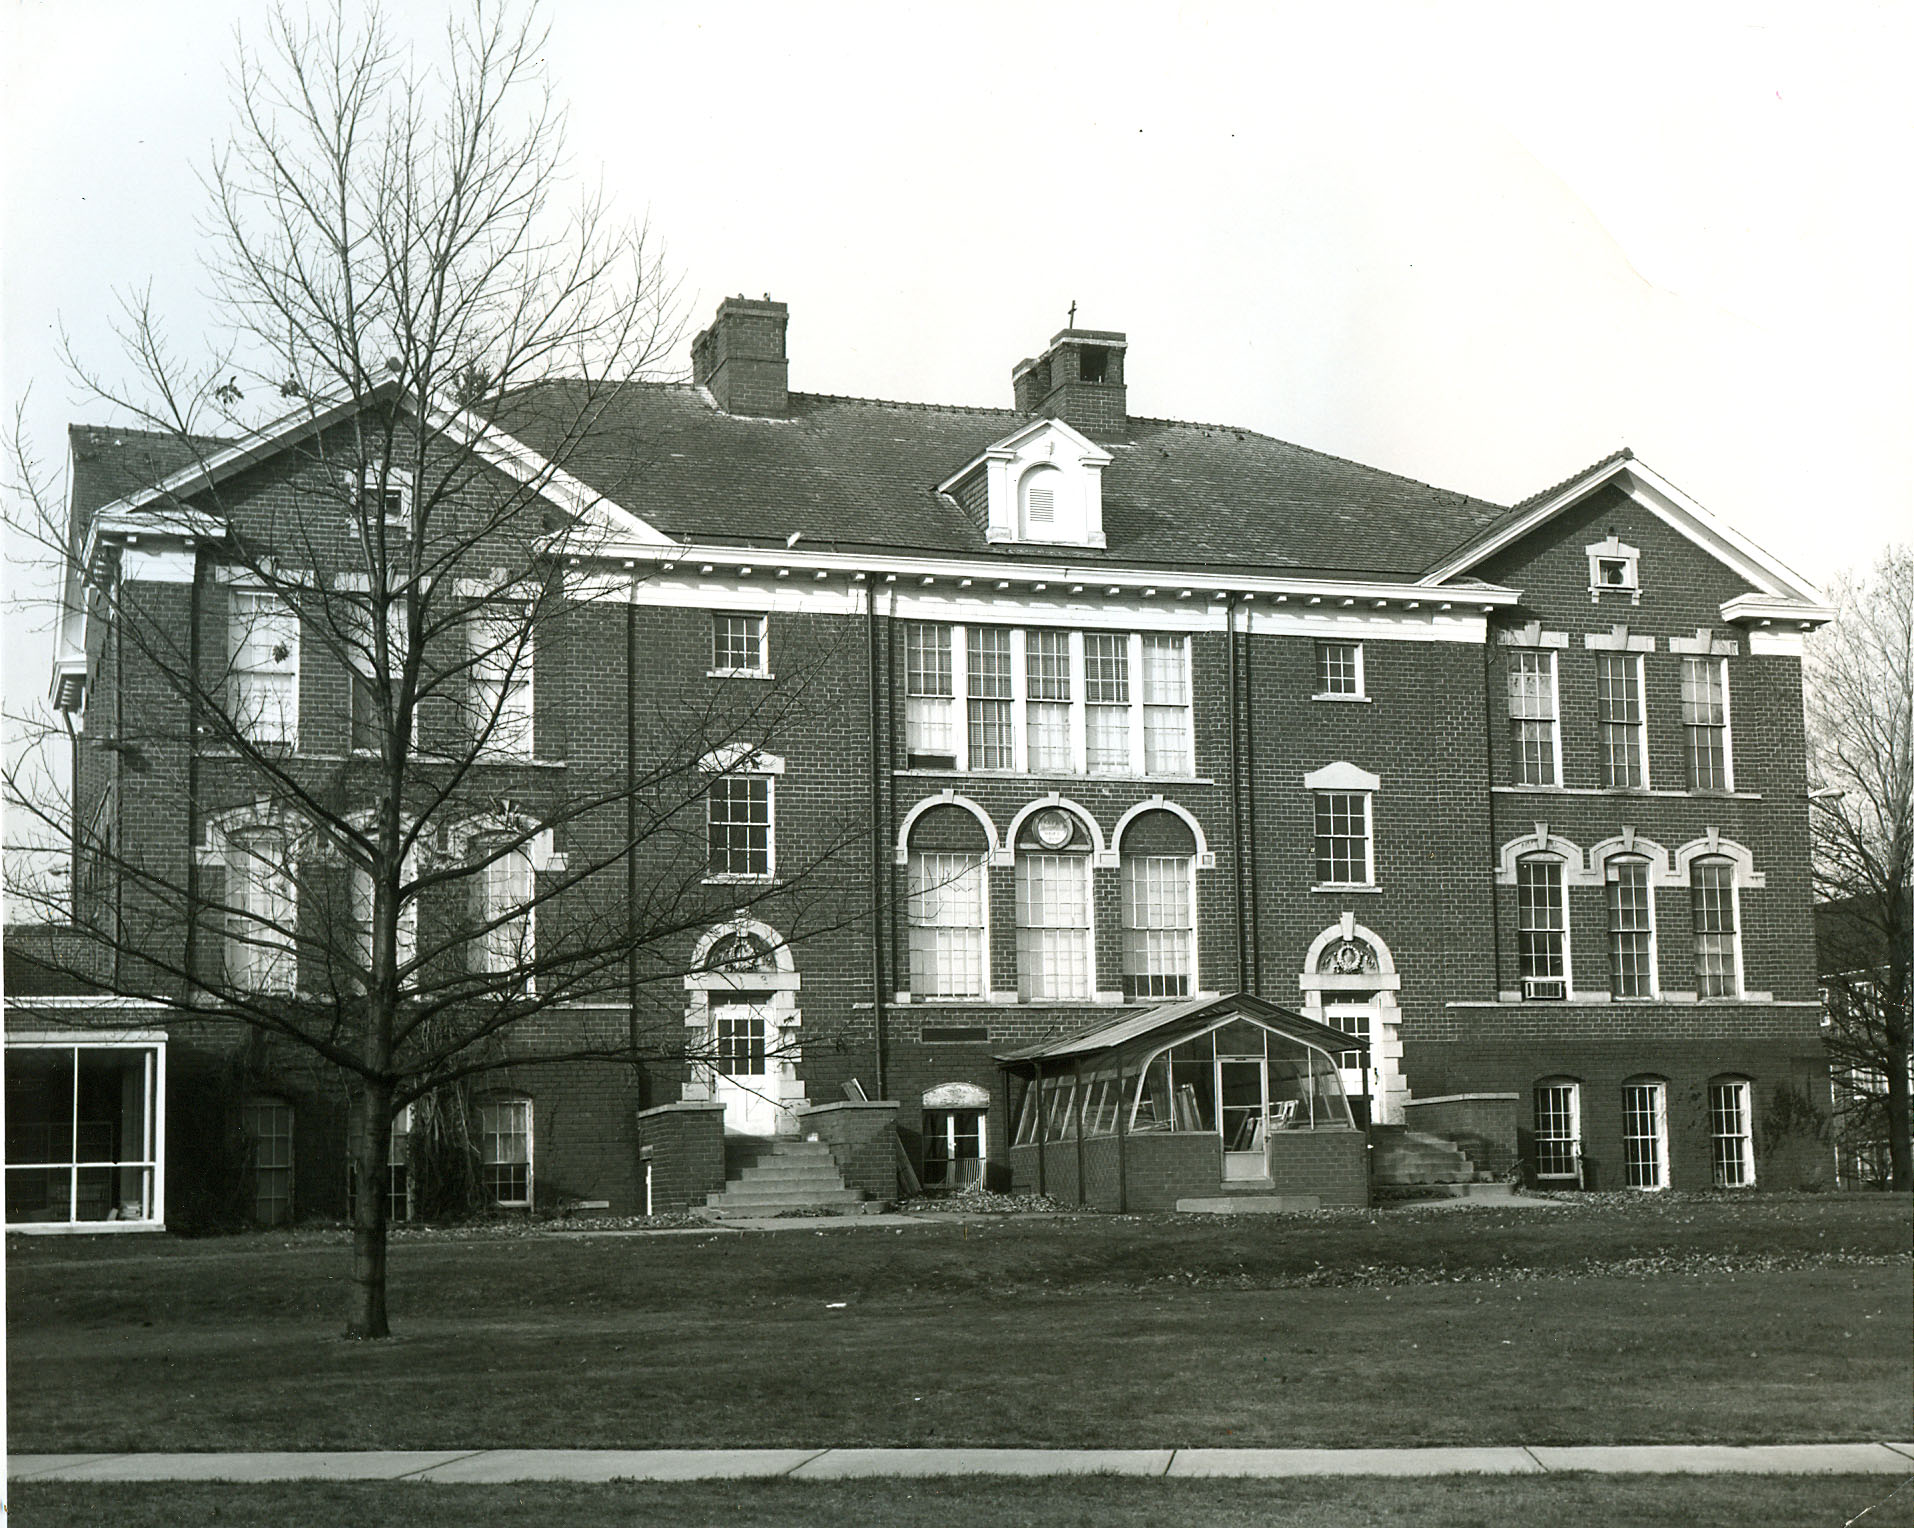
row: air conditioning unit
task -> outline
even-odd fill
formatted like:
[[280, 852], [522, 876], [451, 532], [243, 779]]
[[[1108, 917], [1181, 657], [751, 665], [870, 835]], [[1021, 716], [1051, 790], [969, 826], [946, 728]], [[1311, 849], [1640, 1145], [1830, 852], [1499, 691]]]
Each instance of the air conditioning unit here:
[[1567, 995], [1566, 982], [1564, 978], [1523, 978], [1522, 993], [1525, 1000], [1565, 1000]]

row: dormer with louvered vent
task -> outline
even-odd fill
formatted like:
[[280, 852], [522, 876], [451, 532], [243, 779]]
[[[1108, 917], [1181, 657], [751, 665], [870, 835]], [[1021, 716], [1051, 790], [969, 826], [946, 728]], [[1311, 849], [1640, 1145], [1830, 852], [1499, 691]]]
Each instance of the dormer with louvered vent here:
[[995, 444], [938, 487], [966, 510], [993, 543], [1102, 548], [1106, 545], [1102, 521], [1101, 472], [1113, 458], [1072, 427], [1059, 420], [1041, 418]]

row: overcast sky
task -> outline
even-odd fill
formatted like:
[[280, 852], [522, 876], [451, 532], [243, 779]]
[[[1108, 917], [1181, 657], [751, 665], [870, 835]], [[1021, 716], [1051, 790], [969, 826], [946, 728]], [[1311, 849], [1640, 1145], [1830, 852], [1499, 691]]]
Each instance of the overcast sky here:
[[[791, 384], [802, 391], [1007, 406], [1012, 364], [1038, 351], [1076, 301], [1080, 325], [1127, 331], [1132, 412], [1241, 425], [1504, 503], [1524, 497], [1622, 445], [1811, 579], [1824, 580], [1914, 531], [1914, 247], [1909, 208], [1914, 5], [1044, 5], [634, 4], [563, 0], [552, 8], [551, 70], [570, 106], [574, 161], [665, 239], [696, 327], [727, 292], [767, 293], [790, 304]], [[103, 416], [77, 402], [53, 345], [59, 323], [90, 363], [112, 366], [111, 294], [148, 283], [183, 353], [210, 324], [196, 262], [198, 178], [226, 124], [234, 23], [257, 30], [262, 7], [247, 0], [0, 0], [5, 9], [5, 188], [0, 382], [10, 409], [32, 387], [27, 433], [44, 460], [62, 461], [66, 422]], [[5, 672], [12, 706], [45, 688], [47, 647], [14, 617]], [[443, 6], [403, 0], [388, 7], [399, 29], [428, 38]]]

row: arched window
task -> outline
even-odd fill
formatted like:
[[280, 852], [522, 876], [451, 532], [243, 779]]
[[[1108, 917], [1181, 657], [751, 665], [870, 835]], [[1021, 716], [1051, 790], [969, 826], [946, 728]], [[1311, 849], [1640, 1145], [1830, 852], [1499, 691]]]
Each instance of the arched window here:
[[1639, 1077], [1628, 1080], [1622, 1087], [1624, 1182], [1626, 1187], [1647, 1190], [1661, 1190], [1669, 1184], [1666, 1084], [1657, 1078]]
[[533, 1162], [533, 1105], [529, 1097], [495, 1094], [480, 1100], [480, 1149], [481, 1183], [492, 1204], [507, 1208], [529, 1208], [532, 1202]]
[[1094, 995], [1090, 861], [1091, 837], [1084, 822], [1068, 809], [1054, 806], [1032, 813], [1023, 823], [1016, 845], [1016, 910], [1019, 993], [1024, 1001], [1087, 1000]]
[[1611, 996], [1618, 998], [1647, 998], [1655, 995], [1656, 979], [1649, 861], [1644, 858], [1618, 856], [1607, 859], [1605, 875], [1608, 911]]
[[987, 839], [982, 826], [970, 812], [957, 806], [939, 806], [926, 811], [912, 824], [907, 862], [910, 988], [915, 997], [981, 997], [988, 987]]
[[1020, 531], [1023, 538], [1042, 541], [1058, 539], [1064, 488], [1064, 473], [1054, 466], [1040, 465], [1025, 473], [1019, 484]]
[[725, 935], [714, 942], [704, 957], [703, 970], [713, 973], [740, 973], [776, 970], [776, 958], [771, 946], [756, 934], [742, 930]]
[[1689, 869], [1694, 936], [1696, 992], [1702, 998], [1733, 997], [1740, 993], [1739, 923], [1734, 863], [1726, 858], [1696, 859]]
[[295, 987], [297, 892], [288, 835], [272, 828], [234, 832], [227, 835], [227, 904], [225, 970], [228, 981], [239, 990], [260, 993], [289, 993]]
[[1752, 1086], [1746, 1078], [1725, 1077], [1712, 1080], [1709, 1085], [1709, 1111], [1714, 1183], [1717, 1188], [1752, 1188], [1756, 1180], [1752, 1141]]
[[1544, 1078], [1534, 1088], [1534, 1144], [1537, 1179], [1543, 1182], [1558, 1184], [1579, 1184], [1581, 1180], [1582, 1138], [1580, 1084], [1571, 1078]]
[[1517, 862], [1518, 955], [1523, 997], [1533, 999], [1564, 999], [1568, 992], [1568, 927], [1564, 864], [1558, 858], [1528, 855]]
[[1187, 824], [1170, 812], [1158, 810], [1137, 815], [1124, 829], [1120, 847], [1123, 906], [1123, 981], [1126, 998], [1139, 999], [1187, 997], [1195, 988], [1194, 871], [1197, 847]]
[[294, 1107], [285, 1099], [271, 1095], [253, 1095], [244, 1105], [244, 1125], [249, 1147], [253, 1187], [253, 1219], [261, 1226], [289, 1225], [293, 1215]]

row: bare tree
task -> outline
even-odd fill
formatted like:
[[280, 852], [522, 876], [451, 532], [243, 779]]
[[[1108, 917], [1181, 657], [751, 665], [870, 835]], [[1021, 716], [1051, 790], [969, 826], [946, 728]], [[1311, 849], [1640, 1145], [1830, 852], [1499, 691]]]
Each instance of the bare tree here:
[[[644, 444], [623, 435], [610, 468], [603, 438], [679, 334], [673, 291], [643, 230], [617, 224], [597, 199], [561, 207], [563, 121], [541, 74], [537, 19], [473, 0], [433, 68], [416, 63], [374, 13], [358, 21], [338, 9], [317, 27], [277, 10], [263, 55], [241, 45], [235, 76], [238, 128], [209, 175], [211, 271], [233, 333], [216, 356], [182, 362], [144, 299], [125, 306], [131, 384], [75, 368], [95, 398], [134, 420], [105, 467], [120, 475], [70, 522], [17, 441], [15, 519], [68, 569], [65, 620], [118, 690], [94, 683], [69, 808], [25, 760], [6, 776], [15, 812], [73, 837], [72, 889], [24, 884], [15, 898], [73, 914], [67, 964], [100, 991], [161, 1001], [180, 1019], [235, 1023], [336, 1067], [349, 1084], [356, 1183], [350, 1336], [386, 1336], [386, 1195], [390, 1122], [408, 1104], [512, 1060], [647, 1059], [636, 1016], [642, 988], [681, 975], [692, 934], [767, 900], [789, 938], [805, 937], [849, 901], [805, 895], [834, 866], [844, 838], [827, 833], [809, 865], [781, 856], [777, 879], [710, 877], [709, 798], [748, 781], [755, 756], [805, 698], [807, 664], [793, 652], [774, 686], [724, 687], [655, 705], [643, 750], [619, 736], [548, 769], [545, 746], [584, 692], [568, 654], [635, 652], [625, 574], [591, 574], [593, 553], [621, 527], [606, 475], [643, 469]], [[117, 829], [109, 809], [130, 772], [177, 803], [177, 831]], [[619, 1033], [580, 1031], [561, 1009], [612, 994], [634, 1013]], [[174, 574], [157, 582], [128, 567], [129, 546], [173, 548]], [[247, 402], [264, 395], [279, 417], [247, 426]], [[566, 468], [590, 450], [596, 490]], [[543, 1038], [533, 1050], [512, 1042], [536, 1020]]]
[[1914, 1188], [1914, 1163], [1910, 1157], [1910, 956], [1914, 954], [1914, 658], [1914, 550], [1890, 547], [1868, 575], [1847, 579], [1836, 591], [1837, 618], [1812, 641], [1807, 672], [1811, 775], [1815, 787], [1814, 848], [1824, 979], [1830, 993], [1830, 1051], [1845, 1116], [1882, 1129], [1888, 1147], [1890, 1187], [1901, 1192]]

